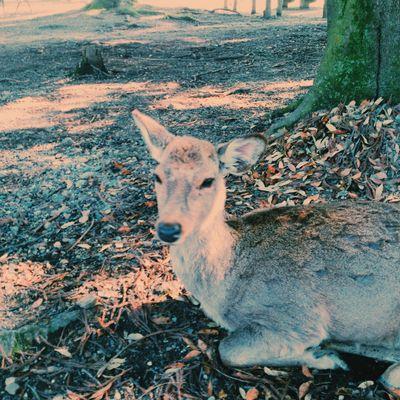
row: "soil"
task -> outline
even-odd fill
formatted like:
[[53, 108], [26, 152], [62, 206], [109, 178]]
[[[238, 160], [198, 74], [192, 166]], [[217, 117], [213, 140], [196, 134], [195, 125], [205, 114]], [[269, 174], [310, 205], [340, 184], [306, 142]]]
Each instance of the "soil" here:
[[[225, 368], [218, 360], [215, 349], [224, 332], [204, 316], [196, 303], [173, 276], [167, 250], [154, 239], [153, 227], [156, 216], [156, 205], [152, 187], [152, 162], [137, 131], [133, 126], [130, 113], [135, 107], [157, 118], [174, 133], [191, 135], [217, 143], [253, 132], [266, 132], [269, 112], [286, 105], [308, 90], [325, 47], [326, 23], [312, 12], [287, 11], [283, 18], [270, 20], [240, 15], [219, 15], [205, 10], [163, 10], [157, 15], [134, 17], [104, 12], [70, 11], [62, 14], [25, 20], [7, 20], [0, 29], [0, 329], [16, 329], [28, 323], [38, 323], [68, 310], [81, 308], [80, 319], [65, 329], [21, 348], [13, 357], [3, 354], [0, 399], [109, 399], [241, 398], [255, 386], [263, 398], [297, 399], [299, 386], [312, 380], [312, 398], [364, 398], [376, 395], [376, 387], [357, 388], [363, 380], [375, 379], [385, 367], [372, 361], [348, 359], [357, 367], [350, 373], [286, 369], [290, 374], [279, 377], [267, 376], [261, 368], [240, 371]], [[264, 204], [269, 194], [238, 178], [230, 178], [228, 208], [231, 213], [242, 213]], [[101, 48], [109, 74], [77, 77], [72, 74], [80, 60], [82, 47], [95, 43]], [[8, 389], [6, 378], [15, 378], [18, 388], [14, 396]]]

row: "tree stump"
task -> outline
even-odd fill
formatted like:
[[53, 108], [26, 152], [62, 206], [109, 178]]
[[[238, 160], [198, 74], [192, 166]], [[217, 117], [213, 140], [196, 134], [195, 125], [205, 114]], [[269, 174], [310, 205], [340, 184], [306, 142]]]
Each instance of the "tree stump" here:
[[79, 64], [75, 70], [74, 75], [78, 76], [98, 74], [103, 75], [101, 74], [109, 75], [109, 73], [105, 66], [102, 54], [100, 49], [95, 45], [90, 45], [83, 48], [82, 53], [82, 58]]

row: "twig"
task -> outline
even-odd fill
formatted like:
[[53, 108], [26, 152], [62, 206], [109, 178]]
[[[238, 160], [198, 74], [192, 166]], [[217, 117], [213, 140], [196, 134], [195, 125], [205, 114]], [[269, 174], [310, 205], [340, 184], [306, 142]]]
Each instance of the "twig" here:
[[77, 240], [73, 245], [68, 248], [68, 251], [70, 251], [76, 247], [83, 239], [89, 232], [92, 228], [94, 225], [94, 219], [92, 219], [90, 224], [89, 226], [84, 232]]
[[219, 69], [207, 71], [202, 73], [200, 73], [194, 76], [194, 80], [196, 80], [200, 77], [205, 75], [210, 74], [216, 73], [226, 70], [226, 68], [219, 68]]
[[239, 12], [234, 10], [223, 8], [218, 8], [211, 10], [210, 13], [216, 13], [218, 11], [227, 11], [230, 13], [224, 15], [228, 15], [232, 14], [237, 15], [243, 15]]
[[240, 54], [238, 55], [230, 55], [222, 56], [214, 58], [214, 60], [218, 61], [231, 60], [240, 59], [245, 57], [247, 55]]

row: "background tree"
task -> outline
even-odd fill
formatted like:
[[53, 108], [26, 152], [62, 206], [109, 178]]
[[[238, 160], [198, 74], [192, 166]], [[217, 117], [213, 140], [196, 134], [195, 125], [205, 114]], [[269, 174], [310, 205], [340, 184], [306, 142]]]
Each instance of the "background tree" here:
[[271, 18], [272, 14], [271, 7], [271, 0], [266, 0], [265, 3], [265, 9], [263, 15], [264, 18]]
[[383, 97], [396, 103], [400, 101], [400, 0], [327, 0], [328, 30], [328, 44], [313, 86], [298, 108], [287, 117], [272, 124], [271, 131], [290, 125], [306, 114], [318, 108], [334, 106], [341, 102], [371, 98]]
[[283, 0], [278, 0], [277, 8], [276, 13], [277, 16], [282, 16]]
[[251, 13], [252, 15], [256, 14], [256, 0], [252, 0], [252, 8]]

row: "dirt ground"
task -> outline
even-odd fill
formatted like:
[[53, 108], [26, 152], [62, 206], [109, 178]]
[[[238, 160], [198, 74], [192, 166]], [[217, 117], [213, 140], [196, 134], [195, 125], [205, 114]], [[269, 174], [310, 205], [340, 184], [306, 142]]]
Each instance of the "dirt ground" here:
[[[281, 19], [265, 21], [258, 17], [212, 14], [204, 10], [160, 10], [161, 14], [134, 18], [105, 12], [70, 11], [60, 14], [23, 20], [8, 18], [0, 28], [0, 334], [33, 323], [42, 324], [65, 311], [78, 310], [79, 319], [48, 337], [39, 337], [29, 346], [23, 343], [13, 357], [3, 353], [0, 375], [0, 399], [51, 399], [225, 399], [250, 398], [258, 390], [259, 398], [293, 399], [313, 388], [312, 398], [375, 398], [377, 389], [366, 391], [358, 385], [366, 380], [375, 379], [384, 367], [366, 360], [350, 373], [293, 369], [271, 377], [261, 369], [231, 370], [221, 365], [215, 354], [216, 347], [224, 332], [208, 319], [176, 280], [170, 268], [168, 250], [154, 240], [153, 226], [156, 216], [156, 205], [152, 187], [151, 161], [137, 131], [133, 128], [130, 111], [137, 108], [156, 117], [174, 133], [192, 135], [217, 143], [246, 133], [266, 131], [265, 114], [287, 104], [309, 88], [323, 52], [326, 36], [325, 22], [313, 13], [290, 11]], [[251, 182], [230, 178], [228, 208], [231, 213], [242, 213], [266, 203], [270, 195]], [[101, 46], [109, 74], [76, 78], [72, 75], [84, 46], [93, 43]], [[191, 16], [186, 20], [170, 19], [170, 15]]]

